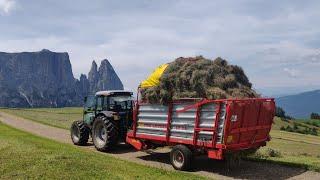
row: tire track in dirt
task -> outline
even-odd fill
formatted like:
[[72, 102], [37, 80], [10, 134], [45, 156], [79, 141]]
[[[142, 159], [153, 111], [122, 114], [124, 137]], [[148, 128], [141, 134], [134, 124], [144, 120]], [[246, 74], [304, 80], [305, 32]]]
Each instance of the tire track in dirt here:
[[[320, 173], [305, 170], [300, 168], [296, 168], [261, 162], [257, 162], [243, 161], [240, 166], [232, 170], [226, 170], [224, 162], [209, 159], [205, 157], [197, 157], [194, 164], [195, 168], [192, 173], [211, 178], [218, 179], [320, 179]], [[125, 160], [149, 166], [170, 170], [174, 170], [170, 164], [169, 159], [170, 148], [161, 148], [157, 150], [146, 152], [136, 151], [128, 145], [122, 144], [120, 146], [110, 153], [101, 153]], [[50, 139], [63, 143], [72, 144], [69, 131], [67, 130], [45, 125], [18, 117], [2, 112], [0, 112], [0, 121], [10, 126], [36, 135]], [[81, 148], [88, 149], [95, 151], [94, 146], [90, 145], [81, 147]]]

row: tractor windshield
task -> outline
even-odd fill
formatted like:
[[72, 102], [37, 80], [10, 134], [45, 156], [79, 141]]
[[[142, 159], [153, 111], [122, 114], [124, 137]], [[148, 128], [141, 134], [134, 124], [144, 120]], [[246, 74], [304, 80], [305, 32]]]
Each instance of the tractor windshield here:
[[118, 111], [121, 110], [128, 110], [132, 109], [133, 102], [133, 98], [130, 96], [109, 96], [109, 109], [112, 110]]

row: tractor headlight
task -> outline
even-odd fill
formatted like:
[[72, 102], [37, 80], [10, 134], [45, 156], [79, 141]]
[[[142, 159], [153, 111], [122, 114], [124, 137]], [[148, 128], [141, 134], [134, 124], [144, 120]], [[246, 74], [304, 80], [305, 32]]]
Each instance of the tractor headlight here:
[[117, 115], [113, 115], [114, 120], [120, 120], [120, 116], [116, 114]]

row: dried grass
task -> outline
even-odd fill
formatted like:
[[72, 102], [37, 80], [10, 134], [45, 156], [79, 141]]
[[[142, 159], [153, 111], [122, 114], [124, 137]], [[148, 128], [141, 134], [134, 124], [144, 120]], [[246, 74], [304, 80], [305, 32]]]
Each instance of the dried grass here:
[[159, 102], [164, 104], [175, 99], [184, 98], [204, 98], [211, 99], [234, 98], [247, 98], [260, 97], [252, 88], [252, 85], [249, 81], [242, 68], [235, 65], [229, 65], [227, 61], [219, 57], [214, 60], [207, 59], [201, 56], [191, 57], [185, 58], [181, 57], [170, 63], [169, 65], [160, 79], [160, 84], [159, 86], [142, 90], [142, 99], [153, 103], [157, 103]]

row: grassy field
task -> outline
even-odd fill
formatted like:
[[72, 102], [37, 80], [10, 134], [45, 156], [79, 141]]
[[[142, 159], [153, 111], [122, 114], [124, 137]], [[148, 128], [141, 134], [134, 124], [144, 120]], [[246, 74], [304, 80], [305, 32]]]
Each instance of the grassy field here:
[[[258, 153], [253, 159], [260, 160], [266, 160], [275, 162], [304, 167], [311, 170], [320, 171], [320, 136], [315, 136], [295, 133], [283, 131], [280, 131], [281, 126], [293, 126], [294, 121], [284, 121], [279, 118], [275, 118], [275, 122], [272, 129], [271, 134], [272, 140], [268, 143], [266, 147], [261, 148]], [[81, 108], [41, 109], [0, 109], [2, 111], [42, 123], [66, 129], [68, 129], [73, 121], [82, 118], [82, 110]], [[303, 126], [314, 127], [314, 126], [300, 122]], [[272, 157], [272, 152], [276, 152], [279, 154], [275, 156], [277, 157]], [[316, 127], [319, 130], [320, 128]]]
[[320, 120], [318, 119], [308, 119], [306, 120], [302, 120], [304, 123], [315, 126], [320, 128]]
[[84, 179], [199, 179], [203, 178], [194, 175], [176, 171], [168, 171], [161, 169], [153, 168], [117, 159], [107, 155], [93, 152], [93, 151], [77, 148], [71, 145], [63, 144], [57, 142], [32, 135], [28, 133], [17, 130], [0, 123], [0, 179]]
[[[290, 165], [303, 167], [307, 169], [316, 171], [320, 172], [320, 137], [318, 136], [308, 135], [302, 134], [283, 131], [279, 130], [281, 126], [286, 125], [292, 125], [293, 122], [290, 121], [288, 122], [280, 120], [280, 118], [276, 118], [271, 133], [272, 140], [264, 147], [260, 149], [254, 157], [254, 159], [266, 160], [279, 163]], [[273, 153], [276, 152], [276, 154]]]
[[82, 119], [82, 113], [83, 109], [81, 108], [48, 108], [26, 109], [10, 109], [2, 108], [4, 109], [0, 109], [0, 111], [8, 113], [19, 116], [20, 117], [41, 123], [52, 126], [65, 129], [69, 129], [73, 121]]

